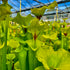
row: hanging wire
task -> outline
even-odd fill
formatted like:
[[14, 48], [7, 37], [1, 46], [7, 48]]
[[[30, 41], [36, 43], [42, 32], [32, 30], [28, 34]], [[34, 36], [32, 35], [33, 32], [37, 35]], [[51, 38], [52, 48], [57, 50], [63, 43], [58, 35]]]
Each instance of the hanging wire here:
[[20, 16], [21, 14], [21, 0], [20, 1]]
[[[21, 4], [25, 9], [26, 7], [21, 1]], [[19, 3], [20, 3], [18, 0], [15, 0]]]

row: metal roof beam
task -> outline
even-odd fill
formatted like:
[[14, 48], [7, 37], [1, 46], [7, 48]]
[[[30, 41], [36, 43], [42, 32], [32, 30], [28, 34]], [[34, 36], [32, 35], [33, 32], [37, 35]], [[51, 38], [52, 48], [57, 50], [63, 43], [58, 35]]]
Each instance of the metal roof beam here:
[[[17, 5], [16, 5], [10, 0], [9, 0], [11, 4], [12, 4], [16, 7], [18, 8]], [[16, 11], [17, 9], [13, 7]]]
[[[30, 10], [35, 7], [37, 8], [39, 8], [43, 6], [45, 6], [41, 4], [41, 5], [34, 6], [34, 7], [28, 8], [21, 10], [22, 11], [21, 12], [26, 11]], [[70, 0], [66, 0], [68, 1], [57, 1], [58, 4], [69, 2], [70, 2]], [[21, 11], [17, 11], [13, 13], [17, 13]], [[50, 5], [52, 3], [47, 4], [47, 3], [45, 4]]]
[[[58, 14], [65, 14], [70, 13], [70, 11], [66, 11], [68, 12], [61, 12], [63, 13], [59, 12]], [[51, 15], [55, 15], [57, 13], [52, 13], [48, 14], [44, 14], [43, 16]]]
[[45, 5], [45, 4], [37, 0], [33, 0], [40, 4]]
[[32, 4], [27, 0], [26, 1], [32, 8]]

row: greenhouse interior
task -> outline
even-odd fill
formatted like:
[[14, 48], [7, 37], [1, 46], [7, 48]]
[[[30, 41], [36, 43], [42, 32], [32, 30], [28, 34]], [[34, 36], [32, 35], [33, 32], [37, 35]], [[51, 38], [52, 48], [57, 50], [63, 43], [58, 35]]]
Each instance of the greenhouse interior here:
[[0, 0], [0, 70], [70, 70], [70, 0]]

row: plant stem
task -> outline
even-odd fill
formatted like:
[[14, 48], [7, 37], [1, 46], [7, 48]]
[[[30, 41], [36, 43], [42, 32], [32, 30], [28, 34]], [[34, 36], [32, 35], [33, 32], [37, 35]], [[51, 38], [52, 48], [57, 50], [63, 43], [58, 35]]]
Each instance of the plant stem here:
[[66, 45], [66, 49], [68, 52], [68, 38], [66, 36], [66, 42], [65, 40]]
[[63, 36], [62, 34], [61, 45], [62, 50], [63, 48], [64, 44], [63, 40], [64, 42]]
[[9, 65], [8, 63], [8, 70], [12, 70], [12, 66], [13, 64], [11, 60]]
[[5, 21], [4, 23], [5, 25], [5, 38], [4, 36], [5, 46], [1, 49], [2, 51], [2, 63], [1, 67], [2, 69], [0, 70], [6, 70], [6, 60], [7, 48], [7, 38], [8, 26], [8, 22]]
[[[33, 70], [37, 67], [39, 63], [36, 57], [36, 51], [33, 51], [29, 46], [29, 70]], [[36, 48], [36, 40], [34, 40], [34, 48]]]
[[22, 70], [26, 70], [26, 60], [27, 52], [24, 48], [22, 51], [18, 53], [18, 57], [20, 65], [20, 69]]

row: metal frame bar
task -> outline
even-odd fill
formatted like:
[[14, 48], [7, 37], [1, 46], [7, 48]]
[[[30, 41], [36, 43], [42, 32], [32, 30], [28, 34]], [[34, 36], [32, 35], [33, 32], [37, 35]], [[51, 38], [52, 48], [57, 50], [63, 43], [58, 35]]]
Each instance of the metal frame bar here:
[[26, 1], [32, 8], [32, 4], [27, 0]]
[[[63, 3], [70, 2], [70, 0], [66, 0], [68, 1], [59, 1], [56, 3], [60, 4]], [[32, 7], [31, 8], [27, 8], [22, 10], [21, 11], [21, 12], [31, 10], [31, 9], [35, 7]], [[34, 6], [37, 8], [41, 8], [39, 7], [45, 6], [41, 4], [36, 6]], [[46, 5], [50, 5], [52, 3], [48, 4], [46, 2]], [[18, 12], [17, 10], [16, 13], [20, 12], [19, 10]], [[14, 13], [15, 13], [15, 12], [14, 11]]]
[[32, 8], [36, 7], [34, 6], [27, 0], [26, 1], [31, 7]]
[[[10, 0], [9, 0], [11, 4], [12, 4], [16, 7], [18, 8], [17, 5], [16, 5]], [[16, 8], [13, 7], [13, 9], [17, 10], [16, 9]]]
[[66, 4], [64, 2], [64, 6], [65, 4], [67, 11], [68, 9], [68, 8]]
[[33, 0], [35, 1], [41, 5], [41, 4], [44, 5], [45, 5], [45, 4], [37, 0]]
[[[68, 12], [61, 12], [63, 13], [59, 12], [58, 14], [65, 14], [70, 13], [70, 11], [66, 11]], [[48, 14], [44, 14], [43, 16], [51, 15], [55, 15], [57, 13], [52, 13]]]

